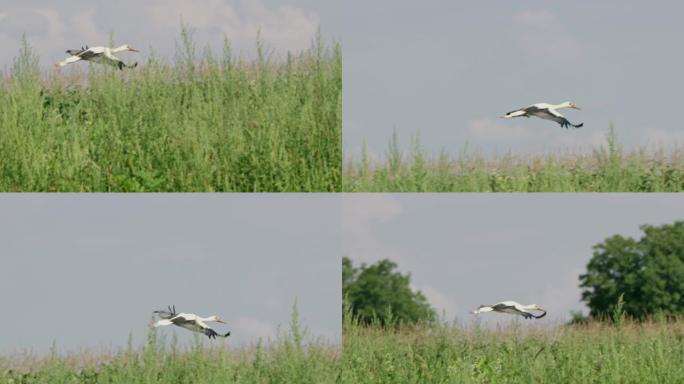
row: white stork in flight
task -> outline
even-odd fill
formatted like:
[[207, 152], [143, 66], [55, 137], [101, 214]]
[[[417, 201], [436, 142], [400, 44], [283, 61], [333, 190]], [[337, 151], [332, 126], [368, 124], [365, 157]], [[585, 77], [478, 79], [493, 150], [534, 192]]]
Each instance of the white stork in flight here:
[[579, 128], [583, 126], [583, 122], [576, 125], [571, 123], [562, 115], [556, 110], [566, 108], [580, 109], [573, 103], [569, 101], [556, 105], [545, 103], [539, 103], [520, 109], [512, 111], [501, 117], [504, 118], [511, 118], [524, 116], [525, 117], [535, 116], [540, 118], [554, 121], [558, 123], [563, 127], [567, 129], [569, 125], [575, 128]]
[[115, 48], [111, 48], [102, 46], [94, 47], [90, 47], [86, 46], [76, 50], [68, 50], [65, 52], [71, 56], [60, 62], [54, 65], [57, 67], [61, 67], [83, 60], [89, 61], [102, 64], [106, 64], [114, 66], [121, 70], [125, 67], [128, 68], [133, 68], [137, 66], [137, 61], [132, 65], [127, 65], [119, 58], [114, 55], [115, 53], [127, 51], [140, 52], [126, 44], [125, 44]]
[[[506, 313], [510, 314], [523, 316], [526, 319], [534, 318], [539, 319], [546, 315], [546, 310], [536, 304], [522, 305], [514, 301], [503, 301], [490, 306], [482, 305], [470, 313], [476, 314], [495, 311], [496, 312]], [[536, 315], [531, 312], [532, 310], [537, 311], [542, 311], [542, 315]]]
[[175, 325], [187, 329], [191, 331], [205, 334], [210, 339], [218, 337], [226, 338], [226, 337], [230, 336], [230, 332], [223, 334], [218, 333], [207, 325], [205, 322], [217, 322], [225, 324], [225, 322], [217, 316], [215, 315], [204, 318], [194, 314], [182, 313], [176, 313], [175, 306], [169, 306], [168, 311], [164, 310], [158, 310], [153, 312], [161, 318], [156, 322], [150, 325], [156, 328], [160, 326]]

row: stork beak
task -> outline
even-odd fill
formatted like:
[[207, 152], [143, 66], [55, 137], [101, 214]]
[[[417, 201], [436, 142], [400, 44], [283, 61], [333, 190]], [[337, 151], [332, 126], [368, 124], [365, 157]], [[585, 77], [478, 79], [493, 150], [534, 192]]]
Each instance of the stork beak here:
[[221, 323], [226, 324], [226, 322], [222, 320], [218, 319], [220, 320], [217, 320], [215, 321]]
[[129, 47], [129, 51], [138, 52], [139, 52], [139, 50]]
[[579, 110], [580, 110], [582, 109], [578, 107], [573, 105], [572, 108]]

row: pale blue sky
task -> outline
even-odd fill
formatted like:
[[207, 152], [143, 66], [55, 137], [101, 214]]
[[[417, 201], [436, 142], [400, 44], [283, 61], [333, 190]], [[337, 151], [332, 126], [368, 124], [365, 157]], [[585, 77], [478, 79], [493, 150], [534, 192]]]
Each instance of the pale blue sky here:
[[46, 0], [1, 0], [0, 9], [0, 69], [11, 65], [12, 59], [17, 54], [21, 35], [25, 33], [31, 45], [39, 51], [44, 68], [64, 58], [64, 51], [87, 44], [91, 46], [108, 44], [110, 32], [114, 32], [116, 44], [126, 43], [143, 51], [137, 57], [144, 59], [149, 53], [151, 47], [162, 57], [173, 59], [175, 43], [179, 38], [181, 16], [188, 25], [195, 29], [195, 41], [201, 49], [207, 44], [220, 51], [224, 33], [230, 38], [236, 52], [249, 55], [255, 50], [257, 29], [261, 28], [262, 37], [267, 44], [281, 54], [287, 50], [300, 50], [309, 47], [319, 25], [326, 40], [340, 39], [342, 32], [341, 1], [285, 0], [132, 0], [102, 1], [74, 0], [57, 2]]
[[[54, 340], [61, 351], [124, 347], [131, 332], [136, 344], [143, 340], [153, 311], [174, 303], [178, 310], [206, 316], [217, 314], [228, 322], [218, 329], [233, 331], [227, 343], [234, 346], [254, 343], [260, 338], [274, 338], [280, 325], [286, 331], [296, 298], [301, 319], [311, 336], [320, 336], [331, 342], [339, 342], [341, 333], [341, 254], [339, 201], [332, 195], [260, 195], [238, 194], [208, 195], [5, 195], [0, 200], [0, 245], [0, 289], [2, 300], [2, 325], [0, 329], [0, 354], [31, 349], [37, 352], [47, 352]], [[165, 326], [159, 332], [169, 338], [175, 333], [183, 345], [193, 340], [192, 334], [184, 329]]]
[[[629, 147], [657, 144], [684, 143], [684, 129], [676, 115], [684, 86], [684, 52], [680, 49], [684, 28], [681, 17], [684, 12], [684, 3], [676, 1], [567, 1], [523, 0], [511, 2], [484, 2], [441, 0], [411, 1], [381, 0], [373, 1], [350, 0], [345, 2], [344, 54], [344, 138], [346, 155], [357, 154], [364, 139], [373, 153], [383, 153], [394, 129], [404, 144], [419, 130], [425, 147], [435, 155], [442, 147], [452, 153], [461, 151], [467, 141], [470, 151], [550, 152], [562, 149], [587, 149], [602, 142], [610, 122], [614, 123], [619, 140]], [[502, 120], [496, 117], [509, 111], [538, 102], [560, 103], [568, 100], [576, 103], [583, 111], [561, 110], [573, 122], [585, 122], [583, 129], [566, 131], [553, 122], [535, 119]]]
[[674, 194], [349, 194], [343, 197], [343, 240], [345, 252], [357, 265], [362, 262], [370, 263], [386, 258], [396, 261], [402, 272], [410, 272], [414, 286], [425, 294], [432, 305], [452, 319], [469, 324], [479, 319], [483, 324], [506, 324], [518, 318], [497, 314], [488, 314], [477, 317], [468, 313], [480, 305], [512, 300], [525, 304], [537, 303], [549, 310], [547, 318], [526, 324], [557, 324], [569, 320], [571, 310], [586, 310], [581, 300], [578, 276], [585, 271], [594, 245], [615, 234], [638, 238], [642, 234], [638, 227], [643, 224], [660, 225], [684, 219], [684, 196]]

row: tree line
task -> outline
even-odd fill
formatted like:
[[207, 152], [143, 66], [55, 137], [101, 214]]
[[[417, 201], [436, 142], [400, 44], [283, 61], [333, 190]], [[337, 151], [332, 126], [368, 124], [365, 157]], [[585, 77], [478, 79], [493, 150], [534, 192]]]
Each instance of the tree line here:
[[[654, 315], [672, 317], [684, 314], [684, 220], [659, 226], [641, 225], [642, 236], [637, 239], [616, 234], [593, 246], [593, 254], [586, 267], [586, 272], [580, 275], [581, 299], [589, 309], [589, 318], [608, 318], [617, 309], [634, 319], [641, 320]], [[381, 325], [402, 323], [407, 324], [437, 321], [438, 315], [422, 293], [411, 288], [410, 275], [399, 272], [397, 263], [386, 259], [370, 265], [363, 263], [356, 267], [348, 257], [343, 257], [342, 264], [343, 313], [347, 316], [352, 316], [362, 324], [377, 323]]]

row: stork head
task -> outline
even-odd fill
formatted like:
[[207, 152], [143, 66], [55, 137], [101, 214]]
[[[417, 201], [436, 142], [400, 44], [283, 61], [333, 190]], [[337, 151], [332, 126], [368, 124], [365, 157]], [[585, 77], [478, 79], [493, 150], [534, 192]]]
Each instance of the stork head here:
[[537, 304], [532, 304], [528, 306], [529, 309], [534, 310], [543, 311], [545, 312], [546, 310], [539, 305]]
[[115, 49], [118, 52], [126, 51], [139, 52], [138, 50], [131, 47], [127, 44], [124, 44]]
[[568, 101], [564, 103], [565, 107], [580, 110], [580, 108], [576, 106], [576, 104], [572, 102]]
[[216, 322], [225, 324], [225, 320], [224, 322], [219, 316], [215, 315], [208, 317], [207, 321], [212, 322]]

